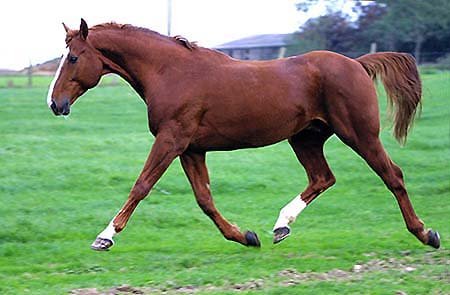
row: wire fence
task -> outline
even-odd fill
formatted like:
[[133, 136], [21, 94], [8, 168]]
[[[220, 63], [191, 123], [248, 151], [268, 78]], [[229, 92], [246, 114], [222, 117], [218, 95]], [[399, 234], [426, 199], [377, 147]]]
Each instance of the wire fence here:
[[[0, 89], [9, 88], [32, 88], [47, 87], [50, 85], [53, 78], [54, 73], [44, 74], [20, 74], [0, 74]], [[122, 80], [119, 76], [115, 75], [105, 75], [99, 84], [100, 87], [113, 86], [117, 86], [124, 85], [126, 82]]]

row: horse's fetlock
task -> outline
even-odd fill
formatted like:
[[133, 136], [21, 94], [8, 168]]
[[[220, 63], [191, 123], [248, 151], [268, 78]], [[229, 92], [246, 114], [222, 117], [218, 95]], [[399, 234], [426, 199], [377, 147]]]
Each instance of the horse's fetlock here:
[[421, 226], [411, 226], [413, 227], [407, 226], [408, 231], [414, 235], [417, 236], [422, 233], [425, 233], [423, 225], [419, 225]]

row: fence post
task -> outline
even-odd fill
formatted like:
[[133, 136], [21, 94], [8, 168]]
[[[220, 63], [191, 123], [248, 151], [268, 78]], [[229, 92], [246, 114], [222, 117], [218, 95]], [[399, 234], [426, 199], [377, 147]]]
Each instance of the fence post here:
[[286, 53], [286, 50], [287, 48], [283, 46], [281, 47], [280, 47], [278, 55], [278, 59], [284, 58]]
[[28, 88], [31, 88], [32, 86], [32, 66], [31, 59], [29, 65], [27, 72], [28, 78]]
[[370, 46], [370, 53], [374, 53], [377, 52], [377, 44], [376, 42], [372, 42]]

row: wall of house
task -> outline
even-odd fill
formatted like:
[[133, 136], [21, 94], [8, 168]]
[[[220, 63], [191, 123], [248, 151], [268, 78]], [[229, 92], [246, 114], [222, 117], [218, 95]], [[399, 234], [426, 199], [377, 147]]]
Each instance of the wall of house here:
[[242, 60], [266, 60], [275, 59], [279, 58], [280, 51], [280, 47], [266, 47], [262, 48], [249, 48], [241, 49], [243, 48], [229, 49], [220, 49], [218, 50], [234, 58]]

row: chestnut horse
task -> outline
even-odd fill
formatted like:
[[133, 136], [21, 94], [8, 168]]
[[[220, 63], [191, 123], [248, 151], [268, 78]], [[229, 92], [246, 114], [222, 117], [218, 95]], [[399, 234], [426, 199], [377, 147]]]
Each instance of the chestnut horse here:
[[290, 235], [290, 224], [317, 196], [335, 183], [335, 179], [324, 157], [323, 147], [328, 138], [334, 134], [363, 158], [396, 197], [408, 230], [423, 243], [437, 248], [441, 245], [438, 232], [425, 229], [423, 223], [415, 213], [407, 193], [400, 168], [391, 161], [379, 139], [379, 106], [373, 80], [380, 77], [386, 90], [394, 115], [394, 136], [403, 144], [421, 101], [421, 84], [414, 58], [404, 53], [375, 53], [352, 59], [331, 52], [319, 51], [272, 61], [238, 61], [214, 50], [202, 48], [181, 37], [168, 37], [146, 29], [112, 23], [100, 24], [89, 29], [83, 18], [79, 30], [72, 30], [65, 26], [67, 48], [48, 93], [48, 105], [55, 115], [68, 115], [72, 104], [84, 93], [97, 85], [102, 74], [117, 73], [131, 85], [147, 105], [149, 128], [155, 139], [149, 156], [123, 207], [90, 247], [95, 250], [108, 250], [113, 244], [113, 236], [122, 231], [139, 202], [147, 196], [155, 184], [175, 158], [180, 157], [182, 166], [190, 182], [197, 201], [203, 212], [211, 218], [225, 238], [249, 246], [261, 246], [257, 235], [251, 231], [242, 232], [224, 218], [214, 205], [205, 158], [206, 152], [211, 151], [261, 147], [287, 139], [301, 164], [305, 167], [309, 182], [305, 190], [282, 209], [274, 227], [274, 244]]

